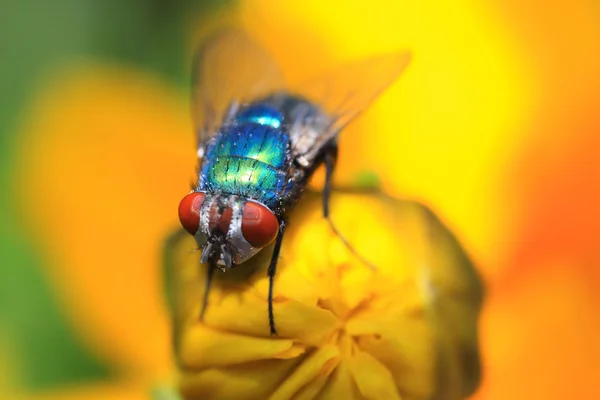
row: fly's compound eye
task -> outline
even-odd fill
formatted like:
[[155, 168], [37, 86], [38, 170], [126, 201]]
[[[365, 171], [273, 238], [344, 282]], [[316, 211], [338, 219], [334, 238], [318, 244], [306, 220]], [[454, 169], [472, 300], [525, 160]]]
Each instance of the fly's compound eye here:
[[277, 235], [279, 227], [278, 221], [274, 214], [266, 207], [257, 203], [250, 202], [246, 202], [243, 211], [241, 229], [242, 227], [242, 233], [247, 242], [251, 244], [254, 247], [261, 248], [267, 245], [273, 241]]
[[179, 218], [182, 225], [190, 234], [195, 235], [199, 228], [200, 220], [200, 208], [205, 197], [205, 193], [194, 192], [185, 196], [181, 201], [179, 205]]

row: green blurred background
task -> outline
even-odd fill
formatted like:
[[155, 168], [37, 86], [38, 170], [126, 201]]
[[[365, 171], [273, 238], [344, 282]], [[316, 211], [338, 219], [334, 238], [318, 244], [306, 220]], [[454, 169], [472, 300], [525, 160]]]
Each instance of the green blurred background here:
[[189, 67], [184, 48], [188, 43], [187, 33], [192, 19], [209, 12], [218, 13], [221, 7], [227, 7], [227, 1], [196, 1], [134, 0], [130, 1], [60, 0], [49, 2], [34, 0], [2, 1], [0, 21], [0, 86], [2, 90], [0, 106], [0, 184], [3, 193], [0, 199], [0, 356], [19, 361], [3, 366], [0, 371], [5, 371], [21, 385], [37, 392], [70, 384], [115, 378], [113, 370], [90, 354], [69, 326], [44, 273], [44, 260], [32, 245], [15, 214], [14, 205], [8, 191], [15, 186], [13, 171], [16, 135], [30, 100], [46, 79], [74, 60], [101, 60], [105, 63], [119, 63], [157, 73], [168, 83], [186, 90], [189, 79]]

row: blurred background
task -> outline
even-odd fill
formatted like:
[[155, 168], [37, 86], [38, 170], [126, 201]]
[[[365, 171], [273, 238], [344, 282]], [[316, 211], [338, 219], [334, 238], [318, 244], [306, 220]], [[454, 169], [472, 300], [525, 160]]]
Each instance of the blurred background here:
[[166, 308], [163, 301], [160, 269], [163, 238], [178, 225], [175, 210], [194, 173], [194, 141], [189, 113], [189, 66], [194, 44], [223, 21], [246, 29], [271, 52], [289, 78], [304, 76], [328, 66], [382, 52], [409, 48], [415, 57], [402, 78], [343, 134], [338, 179], [346, 181], [367, 171], [375, 172], [387, 192], [425, 202], [452, 228], [474, 260], [487, 286], [487, 295], [480, 324], [483, 379], [475, 400], [536, 399], [600, 399], [600, 309], [600, 52], [600, 4], [592, 1], [440, 1], [423, 3], [394, 1], [270, 1], [58, 0], [53, 2], [4, 0], [0, 8], [0, 268], [0, 399], [145, 399], [149, 389], [169, 385], [173, 370]]

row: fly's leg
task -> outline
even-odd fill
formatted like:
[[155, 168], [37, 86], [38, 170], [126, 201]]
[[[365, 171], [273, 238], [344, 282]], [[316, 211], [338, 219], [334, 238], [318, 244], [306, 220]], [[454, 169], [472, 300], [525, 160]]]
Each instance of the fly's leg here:
[[329, 203], [332, 186], [332, 179], [333, 173], [335, 166], [337, 160], [338, 148], [336, 143], [331, 143], [327, 148], [324, 157], [325, 169], [326, 167], [325, 185], [323, 191], [323, 212], [324, 216], [329, 222], [334, 232], [339, 235], [334, 227], [329, 215]]
[[206, 281], [205, 288], [201, 310], [200, 317], [200, 321], [202, 321], [207, 307], [210, 288], [212, 280], [213, 275], [216, 268], [215, 261], [211, 259], [207, 269]]
[[332, 230], [339, 238], [349, 251], [360, 261], [372, 270], [377, 268], [357, 252], [354, 248], [338, 230], [331, 219], [329, 212], [329, 205], [332, 186], [332, 179], [337, 159], [338, 148], [336, 143], [332, 142], [325, 151], [324, 158], [324, 162], [326, 170], [325, 180], [325, 184], [323, 192], [323, 213], [329, 224]]
[[268, 269], [269, 284], [268, 301], [268, 311], [269, 315], [270, 335], [277, 335], [274, 318], [273, 311], [273, 289], [274, 277], [276, 273], [276, 268], [282, 242], [284, 230], [286, 225], [286, 220], [281, 220], [273, 251], [272, 256]]

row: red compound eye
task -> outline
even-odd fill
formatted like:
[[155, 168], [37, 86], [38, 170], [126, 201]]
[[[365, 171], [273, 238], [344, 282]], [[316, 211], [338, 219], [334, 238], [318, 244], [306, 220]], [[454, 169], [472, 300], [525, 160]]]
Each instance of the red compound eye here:
[[278, 221], [274, 214], [266, 207], [257, 203], [251, 202], [246, 202], [244, 206], [242, 221], [242, 232], [245, 239], [253, 246], [257, 248], [261, 248], [267, 245], [273, 241], [277, 235], [279, 227]]
[[179, 205], [179, 218], [182, 225], [190, 234], [195, 235], [199, 228], [200, 220], [200, 208], [205, 197], [204, 193], [194, 192], [185, 196], [181, 201]]

